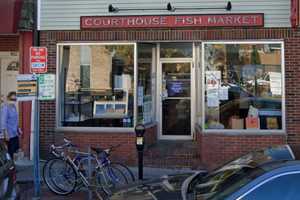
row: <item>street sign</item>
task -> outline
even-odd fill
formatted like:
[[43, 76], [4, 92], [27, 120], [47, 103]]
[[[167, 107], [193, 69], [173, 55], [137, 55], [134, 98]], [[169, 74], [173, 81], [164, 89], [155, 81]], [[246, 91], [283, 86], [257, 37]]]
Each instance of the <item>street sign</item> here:
[[47, 48], [45, 47], [30, 47], [30, 69], [31, 73], [46, 73], [47, 71]]
[[41, 100], [54, 100], [55, 98], [55, 75], [53, 74], [40, 74], [38, 80], [39, 90], [39, 94], [38, 99]]
[[36, 99], [37, 91], [37, 79], [36, 75], [30, 74], [21, 74], [17, 76], [17, 101], [31, 101]]

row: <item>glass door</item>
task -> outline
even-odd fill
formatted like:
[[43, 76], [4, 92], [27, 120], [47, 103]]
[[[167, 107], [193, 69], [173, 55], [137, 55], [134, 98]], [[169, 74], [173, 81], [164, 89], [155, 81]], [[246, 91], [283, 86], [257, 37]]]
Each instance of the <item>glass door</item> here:
[[191, 62], [177, 62], [161, 62], [161, 74], [160, 97], [161, 101], [160, 105], [161, 121], [161, 138], [169, 139], [184, 138], [191, 138]]

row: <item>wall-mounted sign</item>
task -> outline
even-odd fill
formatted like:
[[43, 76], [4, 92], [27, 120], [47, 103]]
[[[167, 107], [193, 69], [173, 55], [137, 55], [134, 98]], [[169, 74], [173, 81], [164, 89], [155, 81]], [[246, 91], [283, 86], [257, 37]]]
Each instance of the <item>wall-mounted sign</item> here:
[[39, 95], [38, 99], [41, 100], [54, 100], [55, 98], [55, 75], [53, 74], [40, 74], [38, 79], [39, 87]]
[[195, 27], [255, 27], [259, 26], [260, 27], [264, 26], [264, 14], [260, 13], [255, 13], [251, 14], [221, 14], [199, 15], [164, 15], [142, 16], [81, 16], [81, 29], [100, 29], [107, 28], [156, 28]]
[[47, 71], [47, 48], [45, 47], [30, 47], [30, 72], [33, 73], [46, 73]]
[[20, 101], [31, 101], [36, 99], [37, 93], [37, 76], [32, 74], [21, 74], [17, 76], [17, 100]]

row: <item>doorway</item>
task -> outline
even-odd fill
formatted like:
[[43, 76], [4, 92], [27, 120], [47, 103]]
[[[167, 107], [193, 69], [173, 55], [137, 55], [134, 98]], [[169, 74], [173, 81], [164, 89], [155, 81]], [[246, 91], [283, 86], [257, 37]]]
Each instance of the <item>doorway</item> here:
[[160, 132], [159, 139], [192, 139], [192, 111], [191, 107], [192, 97], [192, 91], [191, 87], [192, 83], [191, 73], [192, 69], [192, 61], [189, 59], [172, 59], [166, 60], [160, 62], [159, 66], [158, 91], [158, 108], [160, 123]]

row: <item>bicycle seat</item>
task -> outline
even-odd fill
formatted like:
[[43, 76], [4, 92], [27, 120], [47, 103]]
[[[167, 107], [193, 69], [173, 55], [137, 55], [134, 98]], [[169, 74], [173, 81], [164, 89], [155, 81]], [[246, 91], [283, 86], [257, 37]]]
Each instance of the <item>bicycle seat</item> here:
[[102, 153], [104, 150], [102, 148], [96, 147], [91, 147], [91, 150], [96, 152], [98, 154]]

